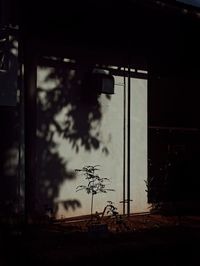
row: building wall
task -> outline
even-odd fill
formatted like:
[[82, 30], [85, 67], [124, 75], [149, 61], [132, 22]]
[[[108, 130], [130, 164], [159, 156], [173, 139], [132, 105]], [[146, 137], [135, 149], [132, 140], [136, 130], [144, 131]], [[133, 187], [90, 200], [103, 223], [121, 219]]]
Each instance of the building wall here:
[[[101, 195], [97, 194], [94, 199], [94, 211], [102, 212], [108, 201], [112, 201], [120, 213], [122, 213], [123, 187], [123, 148], [125, 144], [127, 153], [127, 141], [124, 145], [124, 97], [128, 97], [124, 92], [124, 78], [115, 76], [115, 94], [110, 96], [102, 94], [97, 98], [97, 102], [90, 101], [90, 96], [80, 93], [82, 80], [84, 71], [80, 69], [75, 71], [65, 71], [66, 79], [64, 82], [63, 71], [59, 71], [52, 68], [38, 68], [38, 162], [37, 166], [38, 176], [38, 184], [37, 191], [38, 207], [41, 211], [48, 206], [53, 209], [58, 218], [84, 215], [90, 213], [90, 204], [91, 196], [84, 191], [76, 192], [76, 186], [86, 184], [83, 177], [75, 173], [75, 169], [90, 165], [100, 165], [99, 175], [110, 179], [107, 187], [115, 190]], [[131, 176], [131, 212], [142, 212], [148, 210], [147, 197], [145, 190], [145, 181], [147, 178], [147, 80], [131, 79], [131, 88]], [[49, 100], [55, 99], [56, 102], [48, 108]], [[55, 94], [56, 89], [58, 94], [60, 93], [67, 98], [63, 101], [62, 97]], [[57, 168], [63, 169], [63, 174]], [[58, 128], [64, 128], [64, 132]], [[47, 164], [49, 159], [51, 165]], [[127, 133], [127, 123], [126, 125], [126, 135]], [[74, 96], [76, 100], [74, 103]]]
[[199, 145], [200, 141], [199, 118], [199, 79], [195, 76], [187, 75], [178, 77], [152, 76], [149, 80], [148, 116], [149, 122], [148, 147], [149, 169], [149, 182], [150, 186], [149, 193], [149, 201], [160, 208], [163, 204], [164, 212], [167, 205], [167, 211], [187, 213], [199, 213], [199, 195], [198, 191], [199, 183], [199, 169], [200, 149]]
[[[23, 133], [22, 122], [22, 108], [19, 96], [22, 92], [19, 83], [18, 47], [17, 28], [13, 28], [10, 26], [3, 30], [1, 28], [0, 45], [0, 124], [0, 180], [0, 222], [11, 222], [15, 219], [16, 220], [23, 212], [24, 202], [23, 204], [24, 181], [22, 157], [23, 157], [22, 150], [23, 142], [22, 137]], [[7, 22], [2, 19], [2, 24]]]
[[133, 201], [131, 203], [131, 212], [146, 212], [150, 210], [147, 202], [146, 185], [145, 180], [146, 182], [148, 174], [147, 171], [147, 80], [135, 79], [131, 79], [131, 139], [130, 148], [131, 154], [130, 152], [131, 160], [131, 189], [130, 196]]

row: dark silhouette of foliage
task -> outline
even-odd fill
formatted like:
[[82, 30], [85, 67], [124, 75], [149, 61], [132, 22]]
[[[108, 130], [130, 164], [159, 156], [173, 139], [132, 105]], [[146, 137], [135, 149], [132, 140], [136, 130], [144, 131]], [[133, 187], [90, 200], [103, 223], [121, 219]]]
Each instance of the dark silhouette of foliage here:
[[[38, 87], [37, 110], [37, 171], [38, 185], [37, 189], [38, 193], [37, 197], [39, 209], [45, 204], [54, 208], [54, 214], [58, 209], [58, 205], [54, 203], [54, 199], [58, 197], [60, 185], [68, 179], [75, 178], [74, 172], [68, 170], [67, 161], [62, 158], [59, 153], [59, 145], [54, 138], [56, 134], [61, 138], [68, 141], [72, 149], [78, 153], [81, 147], [88, 151], [101, 149], [103, 153], [108, 154], [108, 149], [103, 143], [100, 135], [99, 128], [102, 117], [101, 103], [98, 95], [89, 94], [92, 88], [85, 88], [82, 83], [85, 71], [81, 67], [77, 70], [73, 70], [67, 67], [61, 67], [52, 68], [44, 81], [56, 84], [53, 88], [48, 88]], [[81, 203], [74, 199], [66, 199], [62, 204], [67, 211], [70, 206], [74, 210], [81, 207]], [[61, 122], [57, 117], [62, 112], [63, 118]], [[42, 211], [42, 209], [37, 211]]]
[[92, 219], [93, 210], [94, 196], [99, 193], [106, 193], [109, 191], [114, 191], [113, 189], [107, 188], [106, 189], [106, 185], [105, 181], [109, 181], [109, 178], [105, 178], [101, 177], [95, 172], [99, 170], [99, 165], [94, 165], [96, 166], [85, 166], [81, 169], [76, 169], [75, 171], [81, 173], [87, 182], [87, 184], [85, 185], [81, 185], [77, 186], [76, 190], [77, 192], [82, 190], [86, 191], [87, 194], [91, 194], [91, 217]]

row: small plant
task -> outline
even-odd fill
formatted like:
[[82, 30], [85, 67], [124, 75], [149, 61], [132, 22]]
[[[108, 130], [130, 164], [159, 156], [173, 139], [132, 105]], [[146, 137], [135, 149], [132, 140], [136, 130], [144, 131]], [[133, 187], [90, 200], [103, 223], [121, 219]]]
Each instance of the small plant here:
[[105, 210], [107, 209], [107, 212], [106, 213], [113, 217], [116, 217], [118, 214], [117, 208], [115, 207], [113, 202], [111, 201], [107, 201], [108, 204], [106, 205]]
[[81, 169], [77, 169], [74, 171], [79, 172], [80, 172], [84, 177], [87, 182], [87, 184], [85, 185], [81, 185], [77, 186], [76, 191], [77, 192], [81, 190], [85, 190], [87, 194], [91, 194], [91, 219], [93, 214], [94, 196], [97, 195], [99, 193], [106, 193], [109, 191], [114, 191], [113, 189], [107, 188], [106, 189], [107, 184], [104, 182], [109, 181], [109, 178], [104, 178], [97, 174], [97, 171], [99, 171], [99, 165], [92, 166], [88, 165], [90, 166], [85, 166]]

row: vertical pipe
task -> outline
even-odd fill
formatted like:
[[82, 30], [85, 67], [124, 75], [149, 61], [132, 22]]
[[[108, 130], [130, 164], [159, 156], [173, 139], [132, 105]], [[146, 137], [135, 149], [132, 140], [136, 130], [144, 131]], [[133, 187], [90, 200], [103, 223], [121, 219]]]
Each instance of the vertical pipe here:
[[127, 141], [127, 150], [128, 148], [127, 155], [127, 215], [130, 216], [130, 145], [131, 143], [130, 136], [131, 138], [130, 133], [131, 113], [131, 103], [130, 105], [131, 99], [131, 83], [130, 70], [130, 66], [129, 64], [128, 71], [128, 93], [127, 97], [128, 103], [128, 111], [127, 109], [128, 115], [127, 113], [128, 120], [128, 124]]
[[19, 179], [19, 188], [18, 192], [19, 202], [19, 210], [23, 209], [21, 198], [22, 194], [22, 189], [24, 177], [24, 97], [23, 70], [22, 54], [21, 39], [22, 38], [18, 37], [18, 68], [19, 72], [18, 77], [19, 100], [19, 122], [20, 126], [19, 137], [19, 173], [18, 171]]
[[124, 70], [124, 101], [123, 105], [124, 109], [123, 112], [124, 110], [124, 114], [123, 129], [123, 214], [124, 216], [126, 211], [125, 208], [126, 192], [126, 84], [125, 67]]

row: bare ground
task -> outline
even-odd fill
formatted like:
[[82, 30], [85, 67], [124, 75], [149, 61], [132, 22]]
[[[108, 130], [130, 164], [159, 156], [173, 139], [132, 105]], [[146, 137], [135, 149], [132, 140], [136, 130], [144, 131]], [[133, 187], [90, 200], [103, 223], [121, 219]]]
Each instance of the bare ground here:
[[79, 220], [73, 221], [65, 220], [48, 224], [33, 225], [28, 227], [10, 228], [2, 226], [0, 248], [1, 252], [0, 261], [1, 266], [26, 264], [33, 266], [46, 265], [50, 266], [57, 265], [116, 265], [128, 263], [140, 265], [146, 264], [162, 266], [193, 265], [200, 265], [200, 247], [199, 243], [200, 239], [200, 216], [188, 216], [182, 217], [154, 215], [139, 215], [127, 218], [123, 218], [124, 225], [119, 224], [112, 220], [102, 221], [102, 223], [107, 222], [109, 228], [108, 232], [103, 231], [97, 234], [87, 232], [87, 222], [83, 220]]

